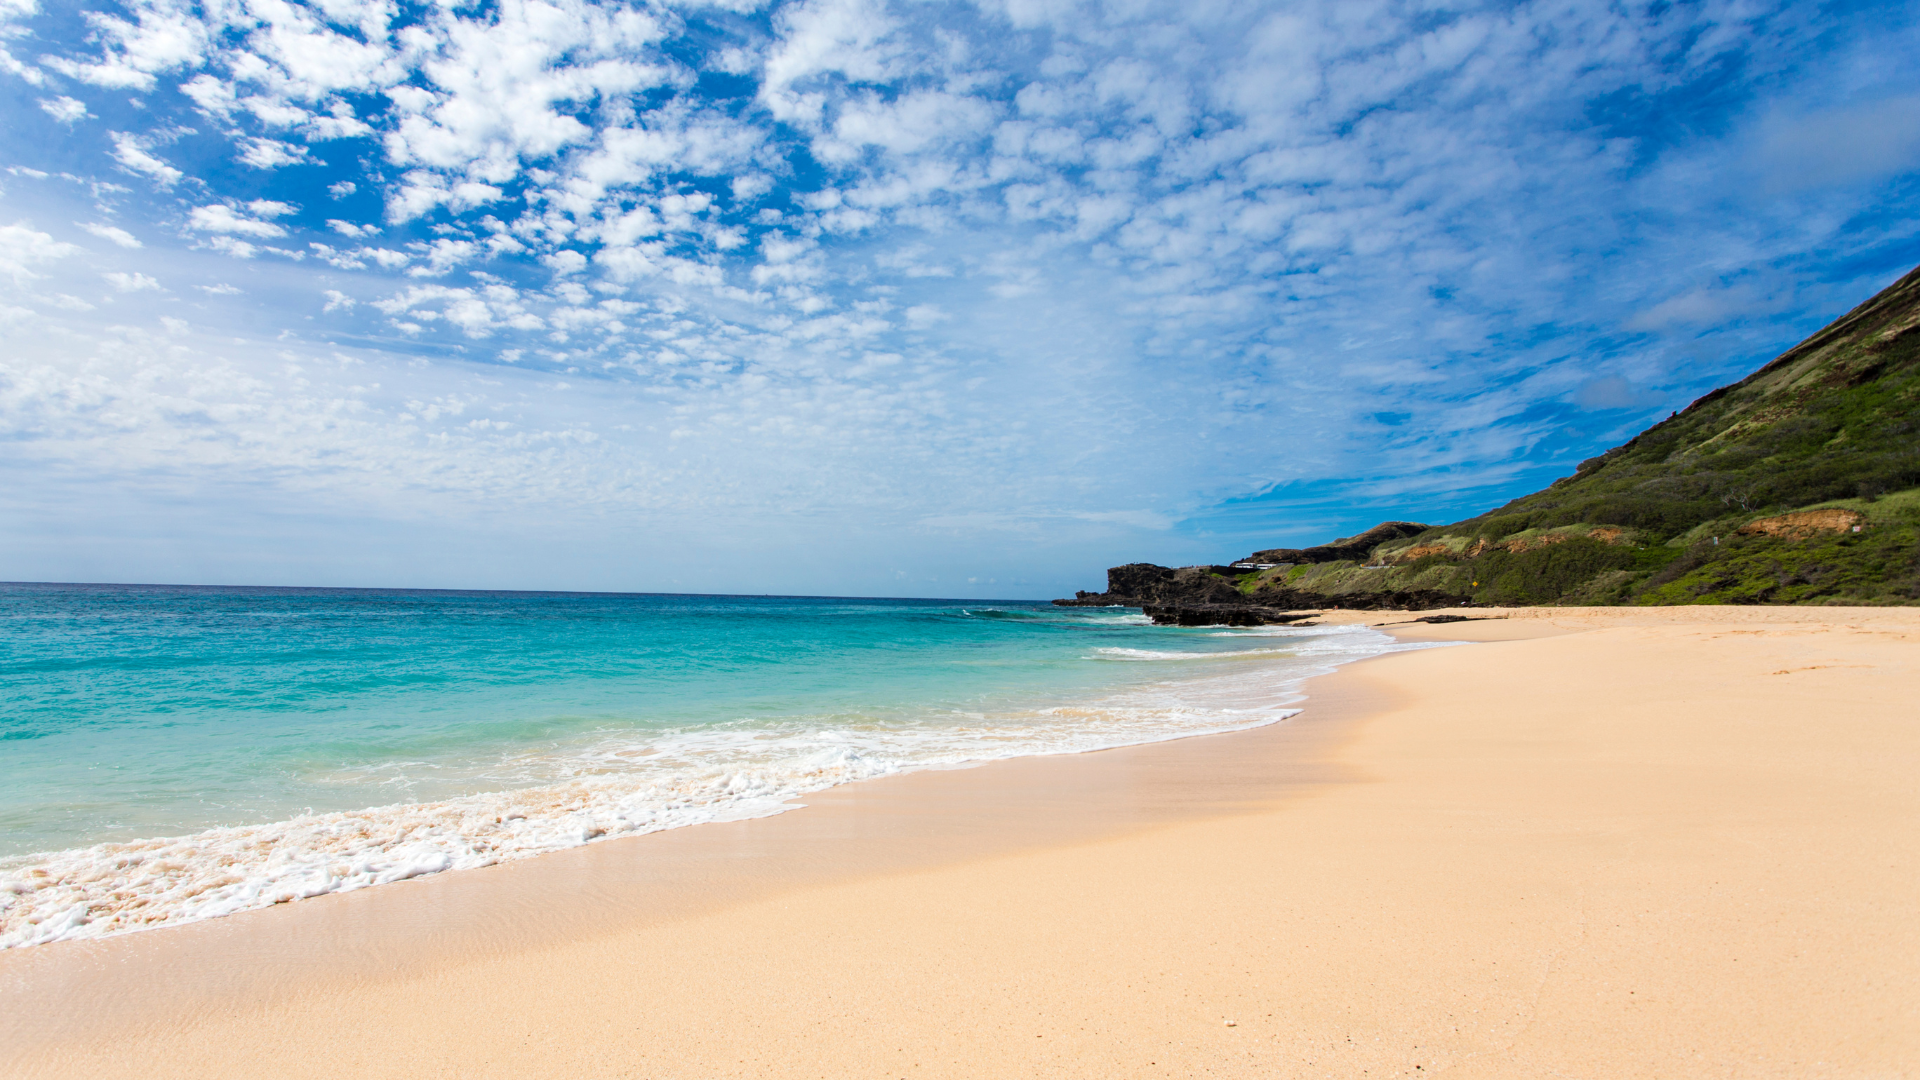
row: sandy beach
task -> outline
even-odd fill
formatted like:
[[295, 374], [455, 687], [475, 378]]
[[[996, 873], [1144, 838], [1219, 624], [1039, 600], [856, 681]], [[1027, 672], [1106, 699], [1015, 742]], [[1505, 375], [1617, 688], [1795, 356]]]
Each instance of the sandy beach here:
[[10, 1077], [1322, 1077], [1906, 1077], [1920, 1069], [1920, 610], [1827, 608], [1476, 610], [1477, 621], [1429, 626], [1401, 613], [1343, 613], [1412, 640], [1468, 643], [1371, 659], [1310, 683], [1303, 715], [1270, 728], [1127, 749], [898, 777], [835, 789], [780, 817], [679, 830], [149, 933], [0, 953], [0, 1073]]

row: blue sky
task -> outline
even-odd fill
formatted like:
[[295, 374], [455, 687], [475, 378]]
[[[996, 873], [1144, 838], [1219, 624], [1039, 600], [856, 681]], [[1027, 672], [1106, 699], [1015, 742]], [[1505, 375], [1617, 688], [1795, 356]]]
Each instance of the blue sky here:
[[661, 3], [224, 0], [62, 4], [0, 0], [0, 434], [0, 579], [1047, 597], [1099, 586], [1109, 563], [1208, 562], [1354, 532], [1385, 517], [1454, 521], [1536, 488], [1710, 388], [1739, 377], [1920, 262], [1920, 8], [1910, 4], [1550, 3]]

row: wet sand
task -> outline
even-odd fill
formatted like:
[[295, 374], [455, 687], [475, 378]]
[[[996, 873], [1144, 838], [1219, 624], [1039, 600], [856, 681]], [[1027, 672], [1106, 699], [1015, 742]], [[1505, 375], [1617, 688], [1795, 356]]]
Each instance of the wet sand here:
[[807, 797], [808, 809], [770, 819], [678, 830], [162, 931], [0, 953], [0, 1074], [28, 1076], [1361, 1076], [1909, 1076], [1920, 1050], [1920, 613], [1907, 609], [1697, 609], [1543, 609], [1436, 627], [1396, 613], [1347, 613], [1408, 638], [1479, 643], [1377, 658], [1309, 683], [1305, 714], [1274, 727], [1129, 749], [890, 778]]

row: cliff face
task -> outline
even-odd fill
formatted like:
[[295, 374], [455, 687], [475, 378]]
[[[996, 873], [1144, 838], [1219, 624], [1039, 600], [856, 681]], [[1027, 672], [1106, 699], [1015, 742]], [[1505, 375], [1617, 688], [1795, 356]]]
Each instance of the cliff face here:
[[1107, 591], [1057, 603], [1140, 605], [1161, 622], [1293, 621], [1321, 607], [1422, 608], [1485, 604], [1752, 603], [1920, 603], [1920, 268], [1741, 381], [1714, 391], [1621, 446], [1580, 464], [1574, 475], [1477, 517], [1439, 528], [1399, 520], [1310, 549], [1263, 549], [1238, 564], [1174, 569], [1142, 563], [1112, 569]]
[[1138, 606], [1157, 623], [1184, 625], [1254, 625], [1289, 622], [1303, 617], [1265, 600], [1254, 600], [1242, 591], [1234, 575], [1241, 573], [1228, 566], [1196, 566], [1174, 569], [1144, 562], [1109, 568], [1108, 587], [1104, 593], [1079, 592], [1074, 599], [1053, 601], [1062, 606]]

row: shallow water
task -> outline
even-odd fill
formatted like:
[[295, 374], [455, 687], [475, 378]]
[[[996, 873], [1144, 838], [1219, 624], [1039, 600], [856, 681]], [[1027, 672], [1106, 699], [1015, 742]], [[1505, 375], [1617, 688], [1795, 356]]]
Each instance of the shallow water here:
[[780, 812], [798, 795], [850, 780], [1025, 755], [1082, 751], [1259, 725], [1284, 718], [1300, 678], [1394, 647], [1384, 635], [1358, 628], [1155, 628], [1136, 612], [1012, 602], [533, 593], [0, 585], [0, 947], [147, 928], [658, 829]]

